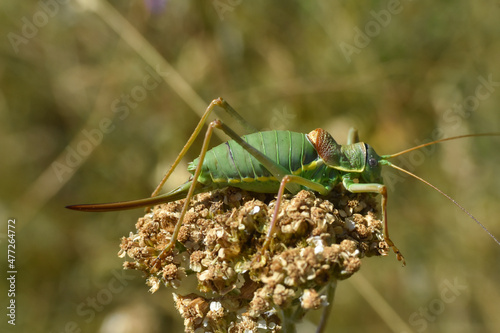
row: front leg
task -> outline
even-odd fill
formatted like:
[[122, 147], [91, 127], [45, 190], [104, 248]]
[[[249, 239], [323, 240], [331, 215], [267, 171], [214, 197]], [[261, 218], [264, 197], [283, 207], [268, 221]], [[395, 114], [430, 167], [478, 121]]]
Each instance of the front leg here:
[[386, 242], [392, 249], [396, 255], [398, 260], [402, 262], [404, 267], [406, 265], [404, 257], [389, 237], [386, 205], [387, 207], [387, 191], [386, 186], [382, 184], [372, 183], [356, 183], [352, 180], [348, 174], [342, 177], [344, 187], [349, 191], [353, 193], [365, 193], [367, 192], [380, 194], [382, 197], [381, 203], [382, 209], [382, 217], [384, 225], [384, 237]]

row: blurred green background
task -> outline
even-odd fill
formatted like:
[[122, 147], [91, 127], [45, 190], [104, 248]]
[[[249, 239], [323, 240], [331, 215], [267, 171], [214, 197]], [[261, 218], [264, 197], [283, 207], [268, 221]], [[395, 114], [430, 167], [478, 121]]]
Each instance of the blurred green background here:
[[[500, 32], [498, 3], [493, 1], [373, 1], [365, 4], [351, 1], [294, 1], [280, 2], [229, 0], [197, 1], [160, 1], [45, 0], [0, 2], [1, 55], [0, 72], [1, 222], [2, 269], [7, 275], [7, 219], [16, 218], [16, 327], [6, 324], [7, 284], [2, 278], [2, 332], [183, 332], [182, 322], [173, 310], [172, 291], [164, 288], [151, 296], [139, 272], [121, 272], [122, 259], [118, 258], [119, 239], [133, 230], [141, 210], [92, 214], [65, 210], [64, 205], [142, 198], [151, 193], [188, 138], [209, 101], [221, 95], [254, 125], [263, 129], [288, 129], [305, 133], [318, 127], [326, 128], [342, 144], [351, 125], [358, 128], [362, 139], [382, 154], [394, 153], [438, 136], [500, 131]], [[406, 257], [408, 266], [403, 269], [393, 256], [364, 259], [361, 273], [339, 284], [328, 332], [500, 332], [500, 247], [464, 213], [432, 189], [391, 169], [385, 174], [389, 192], [389, 217], [391, 236]], [[499, 238], [500, 224], [495, 210], [500, 198], [499, 137], [465, 139], [440, 145], [427, 152], [410, 154], [394, 162], [417, 173], [452, 196]], [[187, 180], [186, 163], [196, 157], [202, 143], [200, 138], [165, 188], [171, 188]], [[307, 319], [316, 322], [320, 313], [313, 313]], [[242, 133], [238, 124], [222, 117]]]

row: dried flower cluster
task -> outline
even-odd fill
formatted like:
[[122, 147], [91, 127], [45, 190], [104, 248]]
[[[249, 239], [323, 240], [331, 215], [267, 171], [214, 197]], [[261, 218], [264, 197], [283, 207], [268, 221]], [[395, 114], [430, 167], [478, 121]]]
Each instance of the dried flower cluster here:
[[151, 292], [155, 292], [161, 284], [178, 288], [187, 276], [197, 276], [198, 289], [187, 295], [173, 294], [176, 306], [184, 320], [186, 332], [255, 332], [260, 331], [279, 332], [282, 326], [281, 314], [293, 312], [302, 314], [306, 310], [323, 308], [328, 302], [322, 292], [331, 281], [348, 278], [360, 268], [360, 259], [366, 256], [387, 254], [387, 245], [383, 239], [381, 222], [375, 217], [376, 201], [368, 194], [353, 194], [345, 191], [339, 186], [326, 198], [318, 198], [308, 190], [283, 199], [279, 216], [277, 231], [269, 249], [263, 256], [259, 252], [276, 203], [272, 196], [247, 192], [233, 188], [198, 195], [194, 199], [181, 229], [176, 248], [153, 266], [154, 260], [168, 243], [182, 207], [184, 200], [156, 206], [154, 210], [137, 221], [137, 232], [122, 240], [120, 257], [129, 256], [133, 261], [124, 263], [125, 269], [136, 269], [145, 272]]

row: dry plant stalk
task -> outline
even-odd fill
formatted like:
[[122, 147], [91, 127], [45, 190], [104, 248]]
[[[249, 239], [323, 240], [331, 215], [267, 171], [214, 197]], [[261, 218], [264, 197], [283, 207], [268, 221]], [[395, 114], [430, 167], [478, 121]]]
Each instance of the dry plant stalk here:
[[161, 284], [177, 288], [185, 281], [187, 276], [197, 276], [197, 289], [186, 295], [173, 294], [177, 309], [183, 318], [186, 332], [281, 332], [283, 327], [299, 319], [307, 310], [324, 308], [328, 303], [324, 291], [329, 284], [349, 277], [360, 269], [361, 258], [387, 254], [387, 245], [384, 240], [381, 223], [375, 216], [377, 203], [370, 194], [353, 194], [338, 186], [328, 197], [320, 198], [308, 191], [302, 191], [295, 195], [286, 197], [281, 207], [276, 235], [268, 251], [263, 256], [259, 254], [273, 210], [275, 202], [272, 195], [248, 192], [234, 188], [200, 194], [195, 197], [180, 232], [178, 241], [173, 253], [155, 262], [155, 258], [168, 243], [180, 213], [184, 200], [156, 206], [153, 211], [140, 218], [136, 224], [137, 232], [122, 240], [120, 257], [129, 256], [133, 261], [124, 262], [124, 269], [135, 269], [145, 272], [151, 293], [157, 291]]

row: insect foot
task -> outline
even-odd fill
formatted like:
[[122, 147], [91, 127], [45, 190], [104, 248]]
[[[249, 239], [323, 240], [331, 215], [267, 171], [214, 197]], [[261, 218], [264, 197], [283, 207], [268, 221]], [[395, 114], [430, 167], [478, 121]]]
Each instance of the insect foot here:
[[339, 186], [327, 197], [317, 197], [310, 191], [301, 191], [296, 196], [286, 195], [282, 203], [274, 237], [264, 255], [260, 253], [275, 206], [275, 198], [271, 195], [253, 193], [231, 188], [197, 195], [193, 200], [177, 239], [176, 246], [156, 263], [157, 272], [151, 272], [150, 268], [158, 254], [169, 241], [183, 205], [183, 200], [156, 206], [153, 211], [138, 219], [135, 233], [123, 238], [119, 255], [132, 259], [124, 263], [124, 268], [143, 271], [147, 278], [146, 282], [153, 293], [163, 285], [175, 288], [198, 285], [184, 294], [174, 293], [174, 302], [184, 322], [186, 332], [255, 332], [259, 331], [278, 332], [300, 320], [306, 311], [322, 309], [333, 302], [333, 293], [324, 291], [336, 285], [336, 281], [348, 278], [360, 268], [362, 258], [384, 255], [389, 251], [382, 232], [382, 224], [375, 216], [377, 202], [368, 194], [352, 194]]

